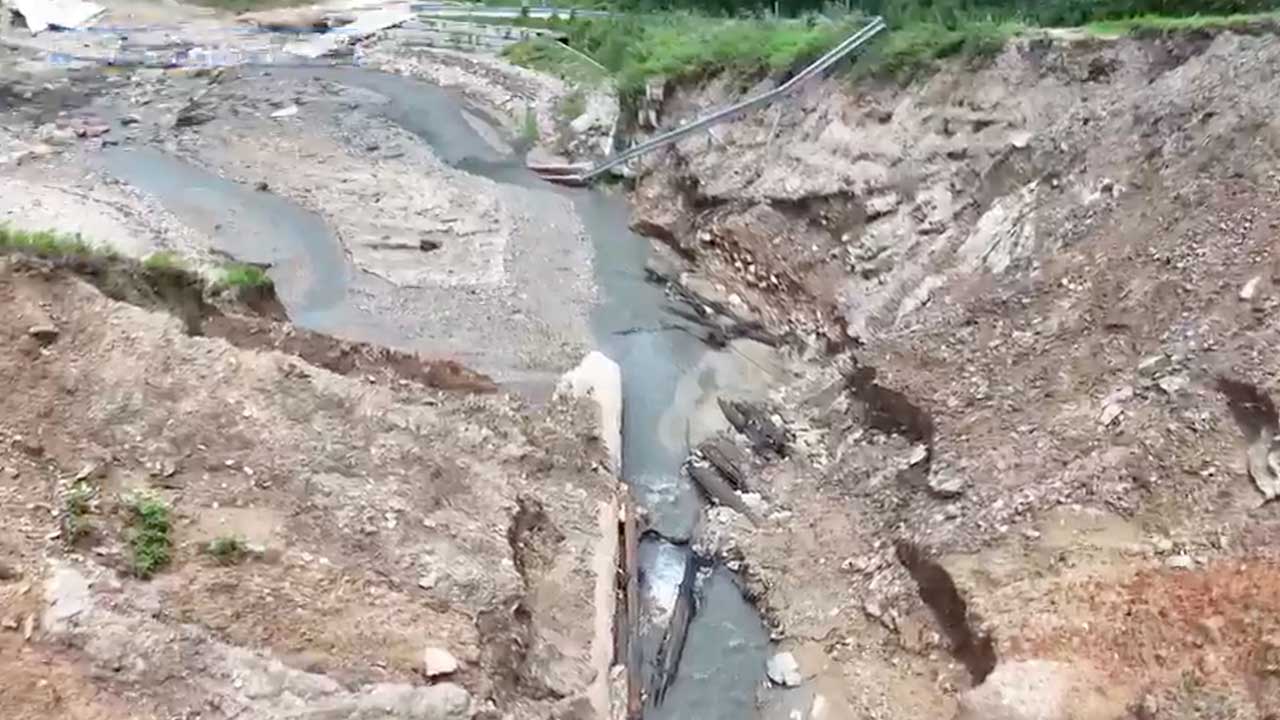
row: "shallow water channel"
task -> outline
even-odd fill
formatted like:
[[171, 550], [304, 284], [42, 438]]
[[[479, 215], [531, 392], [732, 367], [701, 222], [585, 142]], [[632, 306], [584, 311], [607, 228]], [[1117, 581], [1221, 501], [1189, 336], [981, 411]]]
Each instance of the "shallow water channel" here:
[[[643, 281], [650, 242], [630, 232], [624, 199], [598, 191], [552, 187], [525, 168], [520, 158], [496, 151], [463, 114], [463, 105], [448, 91], [408, 78], [353, 68], [288, 70], [362, 88], [387, 97], [381, 113], [431, 146], [445, 161], [468, 172], [518, 187], [559, 193], [571, 201], [592, 240], [598, 299], [590, 322], [597, 346], [621, 365], [624, 385], [624, 475], [638, 503], [648, 511], [651, 530], [643, 536], [640, 554], [643, 628], [640, 642], [647, 676], [686, 565], [694, 558], [686, 543], [698, 520], [702, 502], [693, 486], [679, 475], [690, 440], [724, 425], [714, 401], [718, 393], [758, 394], [769, 381], [768, 363], [739, 348], [717, 351], [707, 348], [694, 335], [670, 327], [677, 319], [666, 311], [665, 290]], [[245, 261], [273, 264], [272, 274], [294, 322], [302, 327], [348, 337], [353, 323], [366, 326], [359, 339], [376, 338], [391, 345], [408, 345], [353, 305], [346, 288], [358, 273], [321, 218], [275, 195], [260, 193], [153, 149], [116, 149], [103, 155], [106, 170], [148, 194], [186, 224], [209, 234], [224, 253]], [[699, 576], [696, 607], [677, 675], [660, 707], [646, 706], [645, 717], [739, 720], [755, 716], [756, 693], [763, 680], [768, 637], [757, 613], [742, 597], [733, 574], [721, 567], [707, 567]]]

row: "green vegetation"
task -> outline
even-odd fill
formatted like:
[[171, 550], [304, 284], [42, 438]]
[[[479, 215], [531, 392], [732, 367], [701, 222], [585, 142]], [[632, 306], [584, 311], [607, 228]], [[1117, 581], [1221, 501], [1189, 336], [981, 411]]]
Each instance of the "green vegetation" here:
[[525, 111], [521, 131], [521, 138], [522, 142], [530, 146], [537, 142], [539, 135], [536, 113], [532, 106], [528, 106]]
[[273, 282], [264, 269], [254, 265], [243, 263], [228, 263], [222, 267], [222, 275], [219, 281], [220, 286], [232, 288], [261, 288], [273, 286]]
[[557, 116], [563, 122], [570, 122], [583, 114], [586, 110], [586, 100], [585, 96], [581, 90], [573, 90], [562, 98], [558, 104], [557, 109]]
[[164, 502], [153, 497], [141, 495], [130, 499], [129, 504], [132, 511], [130, 546], [132, 550], [132, 567], [134, 574], [141, 578], [148, 579], [169, 564], [172, 547], [170, 510]]
[[1240, 28], [1262, 23], [1280, 23], [1280, 12], [1224, 15], [1195, 15], [1179, 17], [1152, 15], [1143, 15], [1125, 19], [1096, 21], [1088, 24], [1085, 29], [1092, 34], [1101, 37], [1113, 37], [1149, 33], [1162, 33], [1206, 29]]
[[15, 229], [0, 224], [0, 251], [21, 251], [48, 258], [70, 257], [87, 258], [93, 257], [114, 258], [119, 257], [116, 253], [102, 246], [93, 245], [78, 235], [70, 235], [48, 231], [28, 231]]
[[610, 78], [608, 72], [593, 64], [587, 59], [559, 43], [548, 39], [535, 38], [508, 46], [503, 52], [504, 57], [512, 63], [558, 77], [577, 86], [584, 87], [601, 85]]
[[1023, 27], [1013, 22], [998, 23], [989, 21], [977, 21], [953, 29], [934, 23], [918, 23], [889, 34], [869, 50], [855, 65], [855, 73], [860, 76], [871, 75], [887, 76], [905, 84], [935, 69], [939, 60], [955, 56], [979, 60], [992, 57], [1000, 52], [1007, 41]]
[[227, 565], [236, 564], [244, 560], [249, 554], [249, 550], [245, 541], [237, 536], [222, 536], [210, 541], [204, 550], [220, 564]]
[[74, 544], [89, 534], [92, 528], [88, 515], [91, 509], [91, 502], [95, 493], [94, 488], [83, 481], [76, 481], [68, 491], [63, 500], [62, 527], [65, 543]]
[[185, 269], [181, 258], [175, 253], [168, 251], [159, 251], [151, 254], [145, 259], [142, 264], [145, 269], [154, 271], [159, 270], [180, 270]]

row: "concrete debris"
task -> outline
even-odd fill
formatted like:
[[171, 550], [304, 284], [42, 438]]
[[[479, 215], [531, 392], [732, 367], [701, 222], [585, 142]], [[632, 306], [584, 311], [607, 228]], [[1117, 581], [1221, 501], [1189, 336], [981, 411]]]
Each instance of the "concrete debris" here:
[[565, 374], [558, 383], [557, 393], [593, 399], [597, 403], [600, 435], [609, 453], [611, 468], [616, 472], [621, 470], [622, 430], [622, 385], [620, 368], [617, 363], [598, 351], [593, 351], [576, 367]]
[[797, 660], [791, 652], [781, 652], [770, 657], [766, 663], [766, 671], [769, 678], [774, 684], [786, 687], [795, 687], [801, 684], [803, 680]]
[[357, 13], [353, 22], [330, 32], [302, 41], [297, 41], [286, 44], [283, 51], [291, 54], [313, 59], [334, 53], [343, 48], [374, 33], [405, 23], [416, 16], [411, 12], [393, 9], [382, 9]]
[[457, 671], [459, 666], [457, 659], [445, 649], [436, 647], [429, 647], [424, 650], [423, 659], [423, 672], [427, 677], [432, 678], [451, 674]]
[[275, 119], [284, 118], [295, 116], [298, 114], [298, 107], [295, 103], [270, 113], [270, 117]]
[[106, 10], [103, 6], [82, 0], [8, 0], [9, 6], [24, 18], [28, 28], [33, 35], [43, 32], [51, 28], [68, 29], [75, 29], [83, 27]]
[[1099, 415], [1099, 424], [1105, 427], [1110, 425], [1123, 413], [1123, 409], [1117, 404], [1109, 404], [1104, 406]]
[[1255, 276], [1248, 280], [1239, 292], [1239, 298], [1243, 301], [1251, 301], [1256, 297], [1259, 285], [1262, 278], [1261, 276]]

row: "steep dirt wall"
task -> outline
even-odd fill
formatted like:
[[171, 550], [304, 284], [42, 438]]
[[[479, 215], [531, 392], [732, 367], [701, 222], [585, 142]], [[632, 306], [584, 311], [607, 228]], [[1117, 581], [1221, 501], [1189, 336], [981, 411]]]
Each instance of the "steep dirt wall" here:
[[[911, 87], [836, 78], [809, 87], [797, 100], [692, 138], [647, 161], [633, 192], [638, 227], [680, 250], [701, 282], [824, 352], [775, 393], [780, 416], [796, 432], [796, 450], [787, 461], [760, 462], [752, 481], [770, 505], [759, 527], [715, 513], [702, 539], [741, 565], [765, 613], [808, 666], [828, 711], [909, 716], [1022, 717], [1009, 687], [1036, 687], [1034, 717], [1116, 717], [1132, 706], [1138, 717], [1263, 716], [1277, 707], [1265, 638], [1280, 627], [1255, 610], [1267, 604], [1276, 558], [1265, 538], [1276, 525], [1262, 491], [1275, 478], [1265, 437], [1236, 423], [1244, 412], [1220, 388], [1245, 386], [1262, 398], [1275, 395], [1277, 323], [1280, 128], [1272, 109], [1280, 91], [1280, 42], [1272, 34], [1193, 34], [1112, 41], [1058, 37], [1020, 38], [982, 68], [956, 64]], [[724, 83], [676, 90], [665, 103], [668, 124], [722, 99]], [[963, 637], [991, 638], [997, 669], [975, 695], [960, 627]], [[930, 424], [927, 440], [883, 423], [875, 398], [892, 396]], [[962, 614], [939, 611], [935, 589], [952, 582]], [[873, 367], [877, 396], [861, 392], [856, 379]], [[894, 547], [912, 547], [910, 568]]]

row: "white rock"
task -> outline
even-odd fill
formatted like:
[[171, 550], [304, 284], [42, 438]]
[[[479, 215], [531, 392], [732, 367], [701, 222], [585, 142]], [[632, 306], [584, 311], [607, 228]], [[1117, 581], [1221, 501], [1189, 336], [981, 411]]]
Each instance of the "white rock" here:
[[1105, 427], [1110, 425], [1122, 414], [1123, 410], [1118, 404], [1107, 404], [1102, 410], [1098, 419], [1099, 423]]
[[458, 669], [458, 662], [454, 656], [445, 649], [436, 647], [429, 647], [424, 650], [423, 657], [423, 669], [426, 676], [432, 678], [455, 673]]
[[581, 363], [562, 377], [557, 387], [557, 393], [590, 398], [597, 403], [599, 415], [599, 431], [610, 456], [611, 469], [616, 473], [621, 469], [622, 436], [621, 432], [623, 404], [621, 370], [617, 363], [598, 351], [593, 351], [587, 355]]
[[270, 113], [270, 118], [285, 118], [297, 115], [298, 111], [298, 106], [296, 105], [290, 105], [286, 107]]
[[1176, 555], [1167, 558], [1165, 562], [1166, 566], [1172, 569], [1189, 570], [1195, 568], [1195, 562], [1190, 556], [1184, 555]]
[[1261, 276], [1255, 276], [1248, 280], [1239, 292], [1239, 298], [1243, 301], [1250, 301], [1255, 297], [1261, 280]]
[[766, 664], [767, 675], [772, 682], [780, 686], [793, 687], [800, 685], [803, 681], [798, 663], [791, 652], [783, 652], [770, 657]]

